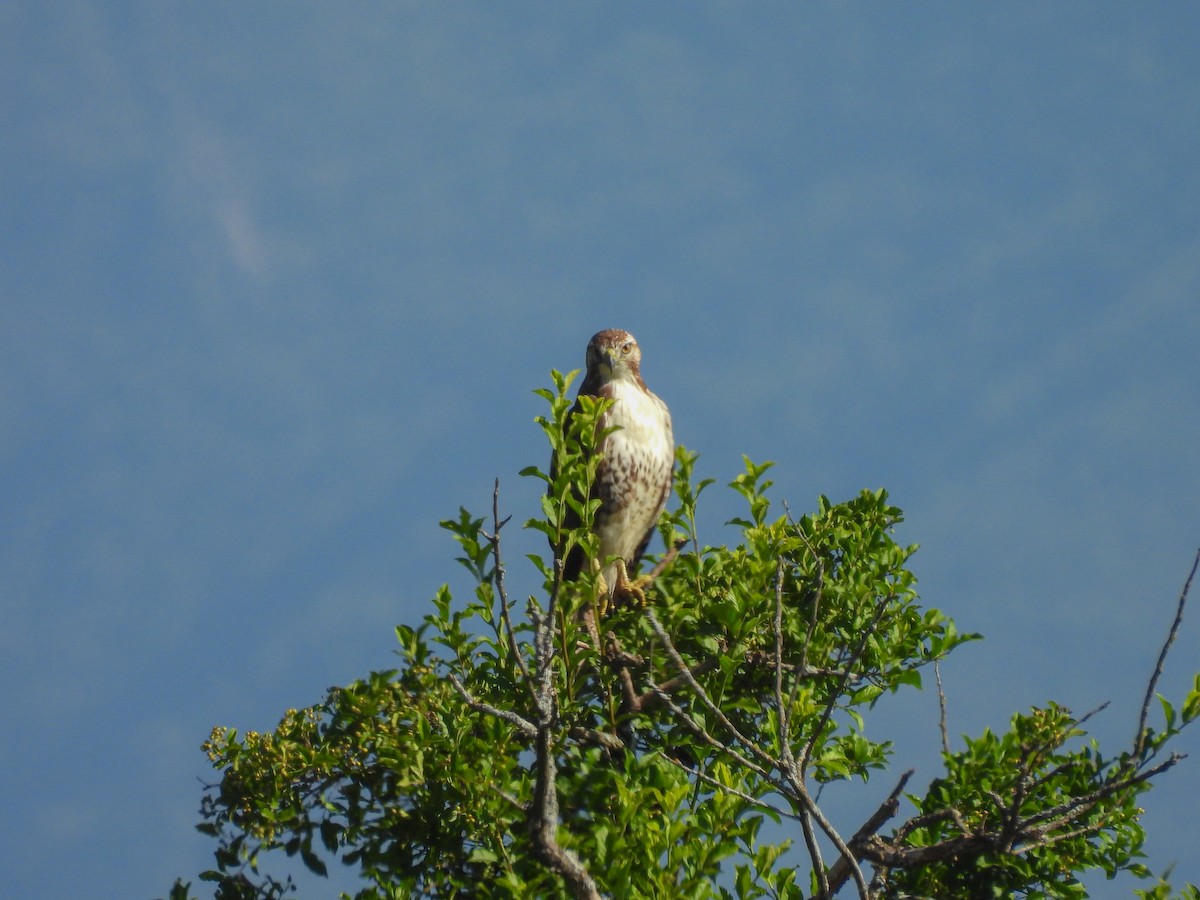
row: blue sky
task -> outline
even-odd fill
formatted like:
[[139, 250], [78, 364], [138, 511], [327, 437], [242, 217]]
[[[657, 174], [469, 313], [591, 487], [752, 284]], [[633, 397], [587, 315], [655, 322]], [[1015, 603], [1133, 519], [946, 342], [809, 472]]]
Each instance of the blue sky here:
[[[647, 381], [672, 407], [678, 440], [701, 454], [700, 475], [730, 481], [743, 454], [775, 461], [776, 496], [797, 511], [882, 486], [905, 511], [924, 601], [987, 636], [945, 666], [951, 733], [974, 733], [1051, 698], [1083, 711], [1111, 699], [1095, 730], [1114, 752], [1132, 734], [1141, 695], [1200, 536], [1200, 62], [1195, 4], [245, 4], [77, 3], [10, 4], [0, 17], [0, 587], [5, 821], [0, 864], [14, 897], [151, 897], [210, 864], [210, 845], [192, 832], [206, 762], [197, 747], [214, 723], [265, 730], [288, 708], [318, 701], [325, 688], [392, 665], [393, 624], [417, 620], [442, 581], [461, 588], [451, 540], [436, 525], [462, 505], [484, 512], [494, 476], [516, 521], [534, 514], [539, 486], [515, 474], [546, 456], [533, 420], [550, 368], [575, 369], [594, 330], [623, 326], [640, 338]], [[1193, 838], [1200, 736], [1181, 742], [1192, 754], [1147, 797], [1150, 863], [1200, 883]], [[936, 776], [936, 705], [925, 695], [881, 711], [880, 729], [899, 729], [897, 767], [919, 766], [914, 786]], [[1198, 612], [1180, 636], [1161, 688], [1178, 698], [1200, 663]], [[724, 491], [702, 508], [702, 539], [719, 543], [737, 501]], [[510, 560], [540, 542], [514, 531]]]

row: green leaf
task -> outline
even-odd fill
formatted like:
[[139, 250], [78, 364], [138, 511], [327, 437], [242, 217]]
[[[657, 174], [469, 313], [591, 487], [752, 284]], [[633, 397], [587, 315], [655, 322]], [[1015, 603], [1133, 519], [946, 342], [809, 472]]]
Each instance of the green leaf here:
[[1182, 707], [1182, 718], [1185, 723], [1190, 723], [1200, 717], [1200, 672], [1194, 676], [1193, 689], [1187, 694]]

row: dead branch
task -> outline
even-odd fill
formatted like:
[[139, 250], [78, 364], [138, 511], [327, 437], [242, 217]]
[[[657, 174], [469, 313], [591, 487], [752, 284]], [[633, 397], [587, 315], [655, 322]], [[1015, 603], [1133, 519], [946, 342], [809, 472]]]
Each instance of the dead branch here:
[[647, 574], [643, 577], [646, 581], [650, 581], [658, 577], [674, 562], [682, 548], [689, 543], [689, 539], [677, 539], [668, 549], [666, 553]]
[[1149, 682], [1141, 710], [1135, 742], [1134, 755], [1140, 757], [1145, 747], [1147, 719], [1158, 681], [1161, 676], [1169, 650], [1176, 638], [1183, 616], [1189, 591], [1194, 577], [1200, 564], [1200, 549], [1198, 549], [1192, 566], [1179, 597], [1174, 620], [1161, 649], [1153, 672]]
[[[674, 694], [689, 684], [689, 678], [682, 675], [678, 675], [671, 678], [635, 697], [633, 709], [637, 711], [647, 711], [652, 710], [660, 704], [662, 695]], [[717, 668], [719, 664], [716, 658], [706, 660], [691, 668], [689, 673], [691, 681]]]
[[627, 745], [616, 735], [594, 729], [575, 726], [568, 730], [568, 734], [572, 739], [584, 744], [589, 744], [600, 747], [611, 752], [622, 752], [628, 749]]
[[[875, 812], [855, 833], [846, 844], [853, 852], [859, 854], [869, 839], [873, 837], [886, 822], [895, 816], [899, 809], [899, 798], [915, 770], [909, 769], [902, 776], [896, 786]], [[840, 856], [828, 872], [827, 882], [823, 887], [824, 896], [831, 897], [840, 889], [851, 876], [852, 871], [849, 861]]]
[[500, 607], [500, 614], [506, 635], [509, 649], [521, 671], [525, 682], [532, 690], [532, 682], [530, 673], [517, 643], [515, 631], [512, 624], [507, 593], [504, 578], [506, 570], [501, 557], [500, 540], [500, 530], [509, 520], [511, 516], [501, 520], [499, 514], [499, 490], [500, 482], [498, 476], [494, 483], [492, 510], [494, 531], [492, 535], [484, 534], [491, 544], [494, 563], [495, 580]]
[[947, 713], [947, 702], [943, 687], [939, 663], [936, 659], [933, 663], [939, 704], [939, 728], [943, 751], [948, 757], [951, 753], [948, 734]]

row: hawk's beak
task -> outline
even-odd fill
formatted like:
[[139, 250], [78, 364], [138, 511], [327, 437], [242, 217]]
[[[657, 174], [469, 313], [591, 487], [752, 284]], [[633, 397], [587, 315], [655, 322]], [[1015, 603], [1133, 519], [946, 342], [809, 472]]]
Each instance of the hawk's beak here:
[[615, 350], [610, 348], [603, 351], [601, 355], [601, 365], [610, 375], [615, 368], [617, 358], [617, 354]]

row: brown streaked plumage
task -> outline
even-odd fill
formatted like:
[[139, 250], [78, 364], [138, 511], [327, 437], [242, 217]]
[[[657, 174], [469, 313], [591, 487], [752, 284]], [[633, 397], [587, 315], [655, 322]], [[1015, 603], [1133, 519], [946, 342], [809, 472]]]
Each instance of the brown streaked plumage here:
[[[592, 530], [600, 537], [598, 563], [608, 596], [599, 598], [601, 614], [609, 599], [629, 595], [641, 598], [641, 587], [628, 581], [627, 570], [634, 568], [646, 549], [669, 496], [673, 480], [674, 446], [670, 415], [665, 403], [648, 389], [640, 374], [641, 351], [632, 335], [617, 328], [596, 333], [586, 347], [586, 374], [578, 394], [608, 398], [614, 401], [598, 422], [601, 429], [617, 428], [603, 439], [598, 449], [602, 455], [591, 497], [601, 499]], [[580, 548], [575, 548], [564, 561], [564, 576], [568, 581], [577, 579], [586, 561]]]

